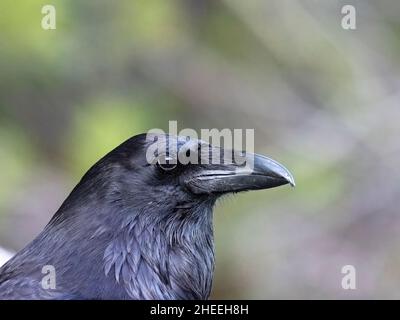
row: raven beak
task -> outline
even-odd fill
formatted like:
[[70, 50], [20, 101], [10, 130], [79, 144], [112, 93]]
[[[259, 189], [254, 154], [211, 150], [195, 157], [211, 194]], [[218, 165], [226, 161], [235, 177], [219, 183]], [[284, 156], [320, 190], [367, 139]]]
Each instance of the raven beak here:
[[284, 166], [269, 158], [261, 155], [249, 153], [245, 155], [245, 165], [230, 164], [226, 165], [203, 165], [200, 170], [190, 177], [185, 181], [187, 186], [193, 193], [198, 194], [225, 193], [252, 190], [266, 189], [288, 184], [294, 188], [295, 184], [293, 176]]

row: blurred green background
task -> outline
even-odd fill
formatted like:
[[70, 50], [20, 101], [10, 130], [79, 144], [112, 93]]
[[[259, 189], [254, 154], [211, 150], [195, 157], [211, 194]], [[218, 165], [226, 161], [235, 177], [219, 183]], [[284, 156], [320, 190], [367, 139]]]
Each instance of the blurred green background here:
[[[168, 120], [177, 120], [180, 128], [255, 128], [256, 152], [267, 154], [290, 168], [296, 179], [296, 190], [286, 187], [243, 194], [222, 200], [215, 213], [215, 229], [217, 266], [212, 298], [276, 299], [285, 298], [400, 298], [400, 186], [400, 126], [400, 1], [361, 1], [270, 0], [261, 1], [223, 0], [76, 1], [56, 0], [1, 0], [0, 9], [0, 246], [15, 251], [27, 244], [44, 226], [82, 175], [98, 158], [130, 136], [155, 128], [168, 129]], [[55, 5], [57, 12], [57, 29], [45, 31], [41, 27], [41, 7], [46, 4]], [[344, 30], [341, 26], [341, 7], [346, 4], [355, 5], [357, 12], [357, 30]], [[349, 263], [357, 269], [357, 290], [343, 290], [341, 268]]]

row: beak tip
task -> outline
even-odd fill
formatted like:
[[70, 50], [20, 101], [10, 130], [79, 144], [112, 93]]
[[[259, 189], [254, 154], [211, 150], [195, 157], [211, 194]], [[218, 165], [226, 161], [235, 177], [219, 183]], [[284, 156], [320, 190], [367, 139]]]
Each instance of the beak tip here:
[[296, 185], [293, 175], [288, 172], [288, 173], [285, 174], [285, 178], [286, 180], [290, 185], [290, 186], [294, 188], [295, 186], [296, 188]]
[[259, 155], [255, 155], [255, 162], [254, 160], [255, 168], [256, 172], [262, 172], [264, 175], [274, 177], [279, 181], [279, 185], [286, 184], [290, 184], [291, 188], [296, 186], [295, 180], [293, 176], [289, 170], [281, 164], [274, 160], [264, 156]]
[[293, 176], [292, 175], [288, 175], [287, 178], [286, 178], [290, 185], [290, 186], [294, 188], [295, 186], [296, 188], [296, 184]]

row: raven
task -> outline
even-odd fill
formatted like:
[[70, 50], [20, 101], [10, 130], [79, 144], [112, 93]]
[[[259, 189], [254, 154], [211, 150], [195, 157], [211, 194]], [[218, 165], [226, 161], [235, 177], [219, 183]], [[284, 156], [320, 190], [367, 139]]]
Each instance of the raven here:
[[[114, 300], [137, 299], [177, 299], [202, 300], [210, 298], [214, 267], [213, 208], [216, 200], [224, 194], [250, 190], [270, 188], [286, 184], [294, 185], [293, 177], [282, 165], [264, 156], [241, 152], [246, 161], [252, 159], [252, 170], [237, 171], [244, 166], [236, 161], [215, 163], [211, 161], [192, 163], [172, 163], [171, 157], [164, 155], [164, 163], [160, 152], [156, 161], [148, 161], [148, 150], [160, 136], [141, 134], [126, 141], [99, 160], [84, 176], [39, 235], [0, 269], [0, 299], [110, 299]], [[169, 139], [176, 139], [179, 152], [189, 140], [191, 147], [186, 151], [198, 152], [205, 144], [209, 151], [220, 151], [220, 159], [224, 160], [230, 151], [207, 144], [203, 141], [165, 135]], [[43, 281], [49, 265], [54, 271], [54, 287], [48, 287]]]

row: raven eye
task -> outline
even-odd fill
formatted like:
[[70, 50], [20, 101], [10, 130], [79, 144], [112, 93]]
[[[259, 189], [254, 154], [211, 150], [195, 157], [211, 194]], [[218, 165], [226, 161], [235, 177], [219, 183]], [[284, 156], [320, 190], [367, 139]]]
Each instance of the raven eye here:
[[170, 171], [176, 168], [177, 166], [177, 160], [171, 157], [160, 157], [157, 162], [157, 166], [164, 171]]

